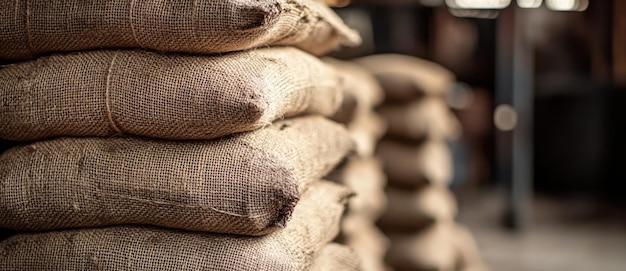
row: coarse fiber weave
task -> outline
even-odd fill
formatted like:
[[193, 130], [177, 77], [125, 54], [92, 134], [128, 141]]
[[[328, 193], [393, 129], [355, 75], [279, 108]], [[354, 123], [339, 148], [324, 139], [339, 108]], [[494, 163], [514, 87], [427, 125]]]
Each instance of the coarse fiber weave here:
[[0, 243], [0, 270], [139, 270], [250, 270], [254, 271], [267, 270], [285, 271], [306, 270], [310, 267], [317, 253], [336, 236], [345, 202], [351, 192], [346, 188], [329, 182], [318, 181], [303, 195], [301, 202], [297, 205], [291, 222], [286, 228], [262, 237], [253, 237], [222, 234], [200, 233], [136, 226], [120, 226], [105, 228], [83, 229], [37, 233], [25, 233], [14, 236]]
[[164, 141], [136, 138], [64, 138], [37, 142], [12, 149], [0, 156], [0, 227], [19, 230], [43, 230], [128, 224], [145, 224], [189, 230], [250, 235], [263, 235], [277, 230], [286, 224], [301, 193], [309, 184], [326, 175], [352, 149], [352, 142], [343, 127], [319, 116], [313, 116], [285, 120], [263, 129], [213, 141]]
[[316, 54], [323, 54], [341, 45], [352, 46], [360, 44], [360, 38], [357, 32], [348, 28], [330, 8], [315, 0], [160, 0], [0, 0], [0, 59], [29, 59], [46, 52], [69, 51], [106, 48], [142, 48], [168, 52], [215, 53], [235, 51], [271, 45], [292, 45]]
[[0, 137], [12, 140], [33, 140], [57, 136], [105, 136], [117, 134], [128, 134], [167, 139], [210, 139], [238, 132], [256, 129], [269, 124], [279, 118], [309, 113], [313, 114], [330, 115], [336, 111], [342, 100], [341, 81], [335, 70], [311, 55], [297, 49], [296, 48], [272, 48], [214, 56], [167, 55], [144, 51], [96, 51], [43, 57], [37, 60], [14, 65], [0, 70]]

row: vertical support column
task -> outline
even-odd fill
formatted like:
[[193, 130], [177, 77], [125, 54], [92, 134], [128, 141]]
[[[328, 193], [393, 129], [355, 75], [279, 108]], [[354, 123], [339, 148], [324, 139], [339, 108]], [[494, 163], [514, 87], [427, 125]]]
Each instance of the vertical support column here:
[[532, 213], [533, 161], [533, 110], [534, 88], [534, 45], [528, 34], [528, 24], [527, 15], [531, 11], [512, 7], [503, 11], [498, 23], [496, 91], [496, 105], [513, 108], [512, 119], [517, 122], [511, 131], [496, 130], [496, 149], [497, 177], [499, 182], [507, 184], [507, 201], [505, 217], [505, 224], [512, 229], [520, 230], [529, 224]]

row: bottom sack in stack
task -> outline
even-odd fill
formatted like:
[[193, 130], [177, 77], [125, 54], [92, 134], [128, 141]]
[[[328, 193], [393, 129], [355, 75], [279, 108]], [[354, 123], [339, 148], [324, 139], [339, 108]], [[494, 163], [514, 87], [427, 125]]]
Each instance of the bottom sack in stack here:
[[[292, 219], [285, 228], [264, 236], [257, 237], [225, 234], [192, 232], [144, 226], [119, 226], [18, 234], [0, 243], [0, 270], [204, 270], [308, 270], [316, 261], [315, 270], [358, 270], [358, 261], [350, 251], [329, 243], [338, 233], [344, 206], [352, 192], [343, 186], [325, 181], [319, 181], [312, 184], [295, 208]], [[342, 266], [338, 269], [319, 269], [325, 266]], [[331, 251], [341, 251], [340, 255]]]

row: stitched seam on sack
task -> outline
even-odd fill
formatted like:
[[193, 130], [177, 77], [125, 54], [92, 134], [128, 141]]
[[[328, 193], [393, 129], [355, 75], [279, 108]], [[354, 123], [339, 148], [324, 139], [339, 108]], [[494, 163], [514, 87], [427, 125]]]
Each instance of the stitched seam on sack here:
[[132, 34], [134, 39], [137, 44], [138, 47], [143, 47], [139, 40], [137, 36], [133, 22], [133, 12], [135, 1], [136, 0], [130, 0], [129, 15], [129, 22], [131, 29]]
[[[26, 19], [25, 17], [26, 31], [29, 49], [34, 55], [36, 52], [33, 43], [32, 33], [30, 25], [30, 11], [31, 13], [30, 6], [30, 0], [26, 0]], [[16, 0], [16, 5], [15, 3], [16, 9], [16, 15], [17, 13], [19, 4], [19, 0]]]
[[229, 212], [221, 210], [211, 206], [204, 205], [182, 204], [171, 202], [152, 200], [139, 198], [131, 196], [122, 195], [113, 193], [98, 192], [103, 195], [116, 197], [148, 203], [160, 205], [180, 207], [188, 208], [205, 209], [210, 209], [216, 212], [232, 216], [250, 218], [258, 218], [267, 216], [269, 215], [262, 215], [248, 216]]
[[192, 33], [194, 40], [195, 43], [198, 43], [198, 38], [196, 30], [196, 16], [198, 13], [197, 8], [198, 10], [198, 0], [194, 0], [192, 12], [191, 25], [192, 29]]
[[111, 62], [108, 69], [106, 81], [105, 96], [105, 100], [106, 112], [108, 120], [110, 125], [112, 129], [119, 134], [123, 134], [123, 131], [115, 124], [113, 113], [111, 109], [110, 88], [110, 84], [114, 63], [119, 53], [120, 52], [115, 52], [115, 53], [112, 58]]

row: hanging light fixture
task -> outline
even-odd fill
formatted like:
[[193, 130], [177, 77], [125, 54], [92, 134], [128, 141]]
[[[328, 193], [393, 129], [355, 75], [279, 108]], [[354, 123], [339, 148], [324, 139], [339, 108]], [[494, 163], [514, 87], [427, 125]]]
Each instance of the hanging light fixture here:
[[537, 8], [541, 6], [542, 2], [542, 0], [517, 0], [517, 5], [521, 8]]

